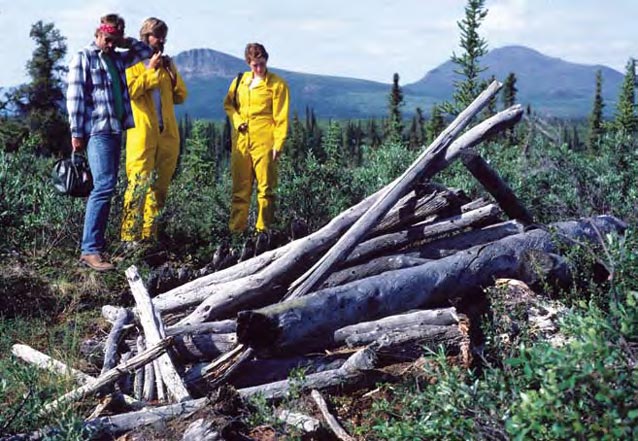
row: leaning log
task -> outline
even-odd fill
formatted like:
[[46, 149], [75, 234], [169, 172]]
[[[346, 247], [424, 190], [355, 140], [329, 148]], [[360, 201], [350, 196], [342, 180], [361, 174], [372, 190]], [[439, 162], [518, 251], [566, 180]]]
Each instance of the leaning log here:
[[[413, 187], [419, 178], [429, 178], [442, 169], [441, 165], [445, 162], [444, 157], [451, 157], [461, 152], [461, 147], [457, 150], [449, 149], [453, 141], [469, 124], [471, 120], [482, 108], [486, 106], [501, 87], [501, 83], [495, 81], [474, 100], [433, 142], [417, 159], [375, 202], [319, 261], [307, 272], [294, 282], [288, 291], [286, 298], [290, 299], [306, 295], [322, 282], [329, 274], [332, 269], [344, 259], [397, 202], [402, 197]], [[516, 118], [523, 114], [521, 109], [520, 113]], [[463, 148], [470, 147], [466, 144]]]
[[[333, 219], [322, 231], [327, 234], [306, 236], [304, 243], [300, 241], [296, 248], [291, 250], [275, 262], [267, 267], [248, 283], [238, 283], [234, 280], [234, 285], [222, 288], [218, 286], [209, 295], [191, 314], [182, 320], [179, 324], [193, 324], [217, 319], [225, 315], [235, 314], [238, 310], [254, 307], [255, 304], [266, 305], [281, 297], [279, 290], [285, 290], [296, 276], [298, 269], [312, 263], [318, 257], [317, 253], [327, 249], [334, 241], [341, 234], [371, 205], [371, 201], [386, 193], [387, 187]], [[497, 130], [515, 123], [522, 113], [521, 106], [514, 106], [471, 129], [451, 145], [456, 151], [476, 145], [486, 136]], [[442, 169], [453, 159], [454, 155], [448, 152], [444, 158], [439, 158], [430, 171], [434, 173]]]
[[[251, 274], [227, 280], [214, 279], [211, 275], [191, 282], [153, 298], [154, 306], [160, 311], [178, 310], [207, 301], [211, 308], [206, 311], [209, 316], [208, 320], [214, 317], [230, 316], [240, 309], [265, 305], [277, 301], [283, 293], [281, 287], [286, 286], [300, 274], [311, 266], [321, 253], [330, 247], [338, 238], [372, 203], [379, 195], [381, 190], [333, 219], [325, 226], [311, 235], [290, 243], [283, 248], [287, 252], [279, 251], [276, 260], [270, 260], [267, 268], [257, 274], [263, 267], [261, 261], [255, 262], [257, 270]], [[432, 195], [412, 194], [410, 197], [418, 198], [416, 218], [428, 217], [438, 212], [452, 212], [458, 204], [459, 192], [441, 190], [431, 184], [425, 187], [434, 189]], [[400, 205], [397, 209], [402, 215], [393, 214], [385, 225], [385, 229], [394, 228], [402, 224], [406, 216], [406, 205]], [[202, 323], [196, 317], [199, 311], [179, 323]], [[258, 302], [254, 301], [255, 295], [259, 295]], [[405, 204], [412, 204], [409, 197]], [[227, 303], [228, 309], [220, 306]], [[256, 257], [245, 262], [252, 262]]]
[[410, 227], [403, 231], [376, 237], [360, 244], [354, 248], [348, 258], [348, 263], [356, 263], [368, 260], [390, 252], [404, 248], [410, 245], [419, 245], [437, 238], [455, 234], [473, 228], [478, 228], [498, 222], [501, 211], [496, 205], [491, 204], [487, 206], [445, 219], [441, 219], [435, 223], [419, 224]]
[[237, 331], [239, 341], [254, 348], [274, 351], [294, 348], [308, 350], [316, 338], [325, 341], [325, 336], [344, 326], [400, 313], [413, 309], [434, 307], [446, 304], [450, 298], [466, 296], [492, 284], [494, 279], [501, 277], [522, 279], [521, 256], [531, 248], [554, 254], [560, 245], [569, 245], [576, 241], [598, 243], [602, 235], [623, 230], [626, 226], [622, 221], [610, 216], [600, 216], [579, 221], [563, 222], [552, 224], [549, 231], [537, 229], [505, 238], [489, 244], [475, 247], [448, 257], [411, 268], [393, 271], [337, 287], [319, 291], [308, 296], [273, 305], [254, 311], [244, 311], [238, 314]]
[[532, 216], [505, 181], [501, 177], [496, 170], [487, 163], [479, 154], [474, 151], [468, 151], [463, 153], [462, 158], [462, 163], [470, 172], [494, 198], [502, 209], [511, 219], [515, 219], [526, 225], [532, 224], [533, 220]]

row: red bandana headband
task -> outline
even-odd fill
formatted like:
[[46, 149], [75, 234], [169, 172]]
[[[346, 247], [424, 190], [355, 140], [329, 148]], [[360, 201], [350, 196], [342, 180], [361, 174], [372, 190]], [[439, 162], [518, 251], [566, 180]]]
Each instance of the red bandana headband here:
[[123, 34], [122, 33], [116, 26], [108, 24], [102, 24], [99, 26], [99, 30], [104, 33], [113, 35], [117, 35], [121, 36]]

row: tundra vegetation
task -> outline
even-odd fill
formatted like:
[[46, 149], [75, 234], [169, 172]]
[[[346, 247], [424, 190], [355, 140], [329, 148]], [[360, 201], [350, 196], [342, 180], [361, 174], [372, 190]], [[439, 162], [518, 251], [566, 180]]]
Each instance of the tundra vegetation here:
[[[613, 119], [603, 119], [599, 76], [592, 78], [592, 112], [589, 121], [547, 121], [529, 109], [523, 122], [477, 147], [479, 153], [505, 180], [538, 224], [603, 214], [615, 215], [629, 225], [623, 236], [601, 236], [602, 248], [596, 251], [584, 244], [570, 248], [566, 258], [579, 270], [561, 290], [541, 283], [534, 294], [562, 310], [559, 316], [560, 341], [549, 341], [529, 319], [527, 309], [511, 310], [512, 300], [502, 286], [490, 287], [490, 304], [482, 317], [479, 342], [469, 365], [452, 362], [442, 350], [422, 349], [426, 362], [410, 364], [400, 382], [381, 382], [367, 393], [336, 393], [331, 399], [346, 431], [358, 439], [401, 440], [424, 439], [638, 439], [638, 214], [638, 148], [635, 106], [635, 62], [630, 60]], [[45, 427], [54, 428], [45, 439], [82, 440], [92, 437], [82, 422], [98, 403], [93, 397], [43, 413], [44, 406], [74, 387], [69, 380], [24, 363], [10, 355], [13, 344], [25, 343], [90, 375], [99, 375], [103, 359], [87, 357], [86, 342], [109, 334], [110, 326], [99, 313], [102, 304], [135, 305], [123, 271], [135, 263], [145, 281], [157, 276], [159, 268], [179, 267], [197, 270], [211, 263], [216, 245], [225, 240], [230, 191], [228, 127], [224, 122], [184, 119], [179, 123], [183, 141], [180, 161], [162, 217], [158, 250], [144, 256], [125, 253], [114, 239], [108, 251], [117, 262], [118, 271], [100, 275], [78, 267], [77, 260], [85, 201], [57, 195], [49, 181], [54, 156], [68, 152], [61, 140], [58, 79], [65, 49], [64, 40], [52, 24], [36, 23], [31, 31], [37, 47], [29, 66], [30, 82], [7, 97], [0, 125], [0, 351], [0, 436], [31, 432]], [[394, 180], [444, 128], [451, 110], [461, 110], [479, 93], [477, 60], [487, 47], [476, 31], [487, 11], [482, 1], [470, 0], [461, 26], [463, 52], [452, 59], [468, 72], [453, 102], [435, 107], [428, 116], [419, 108], [411, 121], [402, 119], [399, 75], [389, 90], [388, 120], [322, 121], [308, 108], [304, 115], [293, 115], [286, 151], [281, 163], [276, 235], [285, 243], [290, 225], [301, 218], [313, 232], [342, 212]], [[301, 431], [284, 427], [273, 416], [273, 404], [258, 395], [241, 419], [249, 428], [270, 426], [288, 439], [302, 439]], [[471, 198], [489, 197], [461, 164], [454, 164], [436, 177], [436, 183], [461, 190]], [[295, 387], [306, 376], [302, 370], [290, 374], [292, 389], [280, 407], [310, 409], [304, 392]], [[107, 237], [118, 238], [125, 176], [121, 175]], [[502, 109], [516, 103], [516, 77], [512, 72], [494, 106]], [[170, 427], [162, 435], [181, 439], [182, 433]]]

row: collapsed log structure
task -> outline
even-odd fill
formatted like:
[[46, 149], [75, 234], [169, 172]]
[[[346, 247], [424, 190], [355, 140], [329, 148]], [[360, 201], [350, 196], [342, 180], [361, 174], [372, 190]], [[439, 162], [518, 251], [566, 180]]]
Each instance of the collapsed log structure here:
[[[607, 216], [535, 226], [531, 215], [493, 168], [471, 149], [489, 136], [514, 125], [524, 113], [520, 105], [514, 106], [459, 134], [496, 93], [501, 85], [495, 82], [445, 130], [400, 178], [339, 215], [318, 231], [288, 244], [150, 298], [142, 280], [134, 266], [125, 271], [137, 306], [131, 310], [106, 306], [102, 315], [114, 325], [104, 348], [103, 373], [96, 379], [51, 361], [57, 372], [68, 372], [81, 386], [48, 405], [47, 410], [104, 389], [126, 395], [128, 402], [138, 404], [134, 413], [92, 418], [85, 423], [93, 429], [120, 432], [168, 418], [188, 414], [212, 404], [208, 393], [221, 385], [232, 384], [243, 399], [258, 395], [273, 401], [286, 396], [295, 380], [297, 392], [361, 386], [380, 379], [393, 379], [381, 370], [388, 364], [415, 360], [423, 355], [423, 347], [440, 348], [467, 361], [470, 353], [469, 318], [454, 306], [459, 298], [470, 302], [501, 277], [532, 283], [548, 279], [566, 282], [571, 270], [559, 253], [574, 243], [597, 243], [603, 235], [621, 231], [626, 227], [620, 220]], [[462, 192], [427, 181], [458, 157], [495, 200], [470, 200]], [[134, 377], [131, 390], [112, 389], [115, 382], [125, 376]], [[190, 429], [223, 433], [203, 421]], [[288, 378], [292, 370], [302, 368], [305, 376], [300, 381]], [[116, 351], [123, 346], [135, 355], [127, 361]], [[24, 347], [15, 347], [15, 354], [24, 354]], [[139, 402], [148, 406], [139, 411]]]

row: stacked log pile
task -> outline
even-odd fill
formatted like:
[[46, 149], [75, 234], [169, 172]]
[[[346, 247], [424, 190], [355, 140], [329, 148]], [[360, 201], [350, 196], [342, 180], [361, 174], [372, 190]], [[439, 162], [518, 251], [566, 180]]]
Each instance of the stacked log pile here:
[[[68, 373], [80, 386], [49, 404], [45, 411], [101, 391], [122, 399], [135, 411], [106, 417], [95, 414], [85, 423], [95, 429], [119, 432], [200, 409], [212, 403], [211, 393], [232, 384], [242, 399], [260, 395], [271, 401], [284, 397], [291, 387], [290, 372], [297, 367], [306, 370], [302, 383], [296, 386], [322, 404], [321, 391], [366, 386], [389, 377], [381, 368], [394, 363], [412, 361], [422, 356], [425, 347], [444, 350], [466, 360], [470, 357], [469, 318], [454, 307], [455, 299], [470, 301], [498, 278], [510, 278], [532, 283], [540, 278], [568, 282], [571, 272], [559, 250], [576, 242], [596, 242], [606, 234], [623, 230], [623, 222], [608, 216], [536, 226], [529, 213], [491, 167], [472, 148], [496, 132], [512, 127], [524, 112], [518, 104], [459, 134], [496, 93], [501, 84], [494, 82], [432, 144], [400, 178], [339, 215], [316, 232], [274, 250], [197, 279], [152, 298], [135, 266], [125, 272], [137, 307], [132, 310], [105, 305], [102, 315], [113, 324], [104, 348], [103, 372], [96, 378], [71, 369], [27, 347], [16, 345], [13, 354], [27, 361]], [[432, 183], [428, 180], [458, 157], [494, 199], [469, 200], [462, 192]], [[189, 431], [208, 431], [211, 439], [223, 439], [223, 430], [199, 422]]]

